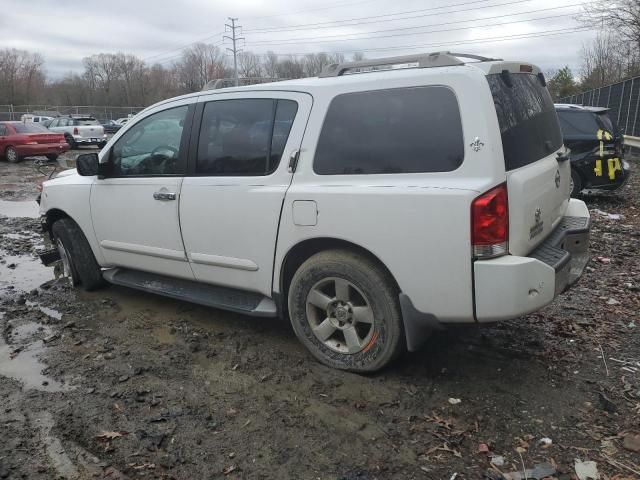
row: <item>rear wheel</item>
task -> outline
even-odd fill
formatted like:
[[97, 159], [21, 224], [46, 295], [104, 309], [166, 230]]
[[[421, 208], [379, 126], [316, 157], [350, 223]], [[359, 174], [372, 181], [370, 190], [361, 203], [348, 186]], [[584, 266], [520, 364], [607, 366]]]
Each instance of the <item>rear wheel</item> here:
[[56, 161], [58, 158], [58, 154], [50, 154], [45, 157], [50, 161]]
[[582, 191], [583, 187], [583, 183], [581, 178], [579, 174], [576, 170], [572, 168], [571, 171], [571, 179], [570, 183], [571, 191], [571, 196], [574, 197], [578, 195]]
[[71, 135], [65, 135], [65, 139], [71, 149], [73, 149], [77, 148], [77, 145], [75, 141]]
[[90, 291], [99, 288], [105, 284], [100, 267], [97, 262], [89, 244], [78, 225], [69, 218], [65, 218], [54, 222], [52, 229], [54, 240], [62, 261], [63, 272], [73, 286], [80, 284], [85, 290]]
[[101, 149], [105, 147], [107, 143], [108, 142], [102, 142], [98, 144], [98, 148]]
[[12, 147], [7, 147], [5, 151], [5, 157], [9, 163], [17, 163], [20, 161], [20, 157], [18, 155], [17, 151]]
[[293, 277], [288, 296], [290, 317], [295, 333], [301, 341], [318, 360], [331, 367], [358, 372], [372, 372], [381, 369], [406, 349], [397, 289], [389, 274], [374, 262], [364, 256], [349, 251], [333, 250], [316, 254], [303, 263]]

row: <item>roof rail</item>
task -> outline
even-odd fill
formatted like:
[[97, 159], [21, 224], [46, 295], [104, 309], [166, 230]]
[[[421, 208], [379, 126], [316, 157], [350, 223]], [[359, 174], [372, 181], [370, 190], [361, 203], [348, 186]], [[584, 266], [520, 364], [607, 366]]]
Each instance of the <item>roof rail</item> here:
[[426, 68], [450, 66], [464, 65], [464, 62], [459, 57], [473, 59], [482, 62], [502, 60], [470, 54], [456, 53], [445, 51], [441, 52], [425, 53], [412, 55], [392, 57], [334, 64], [327, 65], [318, 76], [321, 78], [341, 76], [350, 70], [366, 68], [385, 67], [389, 67], [393, 65], [412, 63], [417, 63], [417, 68]]
[[[257, 77], [243, 77], [237, 79], [237, 85], [240, 86], [268, 83], [288, 80], [288, 78]], [[220, 78], [222, 79], [217, 79], [207, 82], [201, 90], [202, 91], [212, 90], [236, 86], [236, 79], [232, 78]]]

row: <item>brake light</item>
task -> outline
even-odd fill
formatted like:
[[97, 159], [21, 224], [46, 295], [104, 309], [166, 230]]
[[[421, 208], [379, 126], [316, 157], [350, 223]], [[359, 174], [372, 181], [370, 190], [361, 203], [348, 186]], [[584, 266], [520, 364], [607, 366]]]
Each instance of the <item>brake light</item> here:
[[79, 133], [79, 131], [77, 127], [74, 127], [73, 132], [74, 135], [78, 135]]
[[507, 254], [508, 250], [508, 241], [509, 219], [507, 186], [503, 183], [476, 198], [472, 203], [471, 212], [471, 231], [473, 251], [473, 256], [478, 259], [485, 258], [491, 258]]

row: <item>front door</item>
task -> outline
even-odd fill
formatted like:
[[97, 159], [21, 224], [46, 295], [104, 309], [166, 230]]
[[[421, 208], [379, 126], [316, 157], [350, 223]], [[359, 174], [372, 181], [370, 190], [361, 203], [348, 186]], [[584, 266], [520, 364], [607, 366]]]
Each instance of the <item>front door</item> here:
[[193, 130], [200, 133], [191, 144], [189, 172], [183, 183], [180, 207], [181, 227], [187, 253], [196, 279], [204, 282], [235, 287], [271, 295], [272, 273], [276, 240], [280, 215], [285, 194], [291, 182], [292, 174], [288, 169], [291, 156], [299, 149], [312, 103], [311, 96], [300, 93], [256, 91], [239, 94], [211, 94], [200, 97]]
[[96, 179], [91, 192], [91, 209], [95, 232], [106, 262], [112, 266], [118, 266], [190, 279], [193, 275], [186, 256], [180, 232], [179, 216], [180, 192], [185, 172], [190, 119], [193, 115], [193, 107], [184, 103], [178, 106], [164, 106], [137, 120], [110, 148], [106, 158], [109, 172], [104, 179]]

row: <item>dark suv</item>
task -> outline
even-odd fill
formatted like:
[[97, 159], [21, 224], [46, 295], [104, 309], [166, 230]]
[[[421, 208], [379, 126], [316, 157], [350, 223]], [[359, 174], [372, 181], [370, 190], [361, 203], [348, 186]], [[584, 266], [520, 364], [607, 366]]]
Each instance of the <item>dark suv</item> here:
[[601, 107], [591, 107], [563, 104], [556, 104], [556, 110], [563, 135], [565, 146], [571, 149], [572, 197], [584, 189], [596, 189], [613, 190], [623, 186], [629, 175], [629, 165], [624, 160], [624, 139], [614, 119], [608, 114], [609, 109]]

